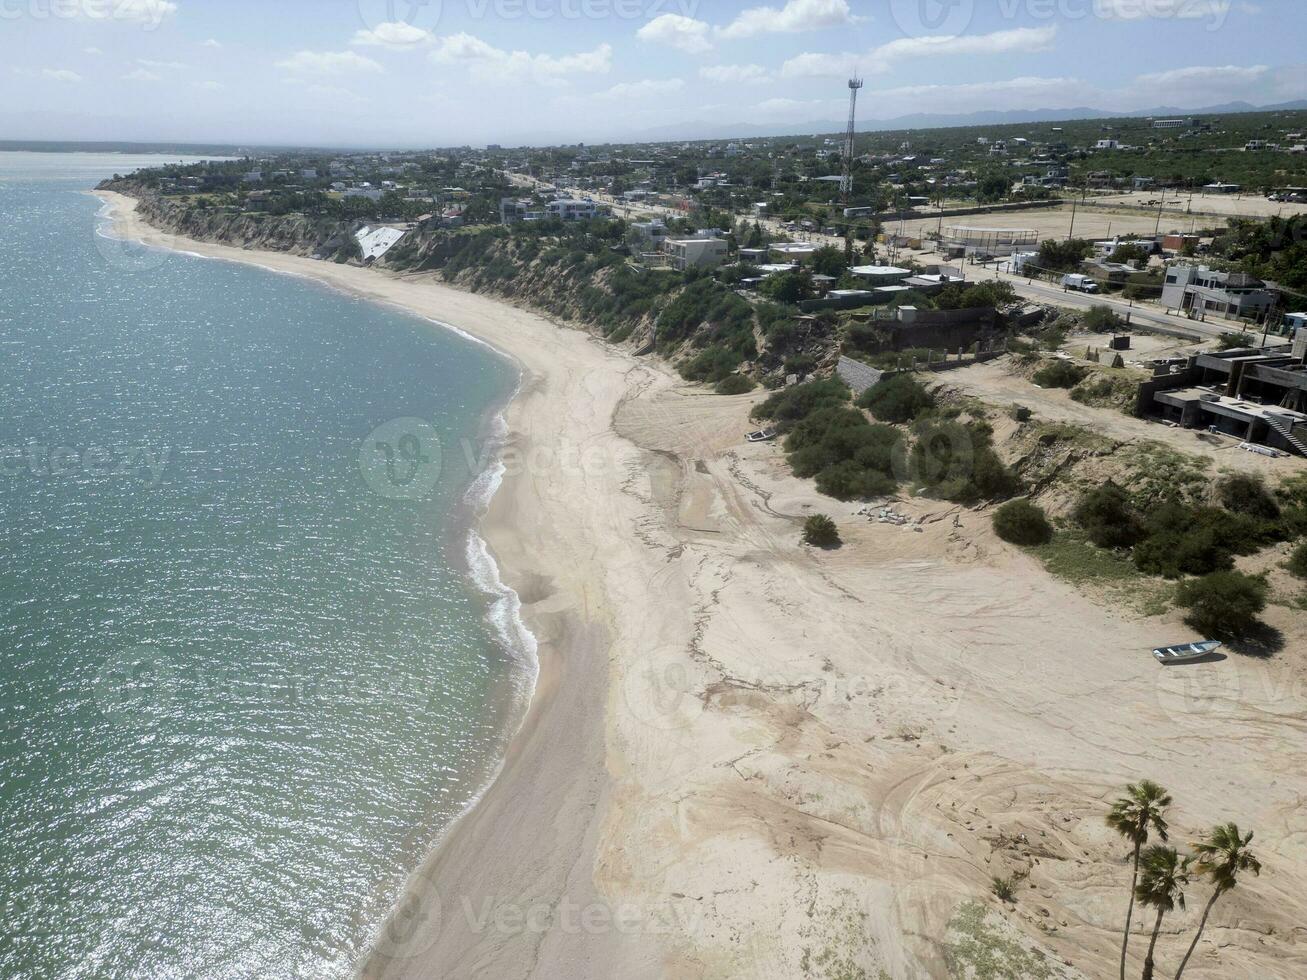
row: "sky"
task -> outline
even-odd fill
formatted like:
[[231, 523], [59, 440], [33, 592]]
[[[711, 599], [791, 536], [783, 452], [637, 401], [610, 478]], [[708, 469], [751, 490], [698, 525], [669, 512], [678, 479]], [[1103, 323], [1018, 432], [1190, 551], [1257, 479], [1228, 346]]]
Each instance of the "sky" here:
[[714, 125], [793, 126], [808, 133], [813, 122], [843, 122], [849, 72], [864, 75], [860, 119], [887, 119], [908, 114], [1087, 107], [1124, 112], [1164, 105], [1190, 109], [1237, 100], [1262, 105], [1307, 98], [1307, 3], [1302, 0], [0, 0], [0, 138], [395, 147], [585, 142], [710, 134]]

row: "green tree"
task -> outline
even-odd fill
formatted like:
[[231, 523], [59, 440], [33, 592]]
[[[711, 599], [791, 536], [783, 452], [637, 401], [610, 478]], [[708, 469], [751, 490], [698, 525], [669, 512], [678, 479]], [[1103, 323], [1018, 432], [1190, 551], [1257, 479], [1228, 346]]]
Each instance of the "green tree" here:
[[858, 405], [869, 410], [874, 417], [881, 421], [892, 423], [904, 423], [914, 420], [924, 412], [935, 407], [935, 399], [927, 389], [909, 374], [896, 374], [885, 377], [865, 391], [858, 399]]
[[1047, 543], [1052, 537], [1053, 531], [1042, 508], [1026, 499], [1017, 499], [1004, 504], [998, 508], [993, 517], [993, 524], [995, 531], [1000, 538], [1013, 544], [1031, 546]]
[[805, 270], [799, 269], [773, 275], [764, 280], [760, 287], [760, 292], [769, 299], [779, 303], [795, 304], [811, 298], [815, 294], [810, 274]]
[[1162, 786], [1149, 780], [1143, 780], [1137, 784], [1127, 784], [1125, 795], [1116, 800], [1106, 818], [1107, 825], [1132, 844], [1132, 878], [1120, 960], [1120, 979], [1124, 980], [1131, 922], [1140, 872], [1141, 851], [1154, 832], [1163, 843], [1168, 839], [1168, 826], [1164, 815], [1172, 802], [1172, 797]]
[[1288, 564], [1288, 570], [1294, 575], [1300, 578], [1307, 578], [1307, 540], [1298, 545], [1291, 554]]
[[1268, 587], [1265, 580], [1235, 571], [1218, 571], [1200, 578], [1181, 583], [1177, 590], [1176, 603], [1190, 612], [1185, 621], [1200, 631], [1213, 636], [1244, 636], [1257, 625], [1259, 616], [1266, 606]]
[[1123, 489], [1110, 480], [1104, 485], [1088, 491], [1081, 496], [1073, 512], [1073, 518], [1084, 530], [1094, 545], [1105, 548], [1131, 547], [1139, 540], [1142, 530], [1139, 520], [1133, 511], [1128, 496]]
[[1252, 831], [1243, 836], [1237, 825], [1233, 822], [1216, 826], [1199, 842], [1193, 845], [1197, 858], [1195, 870], [1209, 879], [1214, 886], [1212, 894], [1204, 909], [1197, 931], [1175, 975], [1175, 980], [1179, 980], [1204, 931], [1211, 910], [1218, 898], [1237, 887], [1240, 874], [1249, 873], [1259, 877], [1262, 865], [1248, 848], [1254, 836]]
[[1190, 880], [1189, 870], [1190, 858], [1180, 856], [1176, 849], [1162, 845], [1153, 845], [1142, 854], [1140, 878], [1135, 888], [1135, 898], [1143, 905], [1156, 909], [1157, 913], [1143, 967], [1142, 980], [1152, 980], [1155, 966], [1154, 953], [1164, 916], [1178, 907], [1183, 910], [1185, 906], [1184, 890]]
[[803, 537], [805, 542], [815, 547], [828, 548], [838, 546], [841, 542], [837, 526], [829, 516], [822, 514], [810, 515], [805, 521], [803, 529]]
[[1066, 241], [1050, 239], [1041, 243], [1038, 255], [1038, 264], [1044, 270], [1058, 272], [1073, 271], [1079, 268], [1082, 260], [1092, 254], [1094, 245], [1090, 242], [1079, 238]]
[[812, 271], [817, 274], [838, 278], [842, 275], [847, 264], [844, 253], [838, 246], [828, 245], [818, 249], [812, 256]]

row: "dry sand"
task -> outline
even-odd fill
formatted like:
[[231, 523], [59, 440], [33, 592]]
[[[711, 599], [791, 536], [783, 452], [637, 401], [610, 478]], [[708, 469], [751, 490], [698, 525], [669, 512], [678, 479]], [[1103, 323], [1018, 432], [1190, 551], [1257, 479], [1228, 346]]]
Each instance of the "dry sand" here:
[[[130, 201], [112, 197], [122, 231], [210, 255], [302, 274], [457, 325], [516, 357], [528, 380], [508, 416], [514, 449], [532, 462], [506, 480], [483, 530], [541, 643], [544, 671], [530, 714], [496, 783], [414, 878], [411, 896], [364, 972], [381, 978], [962, 977], [981, 952], [998, 960], [997, 976], [1114, 976], [1128, 880], [1124, 846], [1103, 827], [1105, 807], [1126, 780], [1155, 777], [1174, 791], [1173, 836], [1182, 843], [1208, 824], [1233, 819], [1254, 830], [1265, 873], [1218, 903], [1187, 977], [1307, 976], [1303, 923], [1307, 918], [1307, 769], [1303, 616], [1275, 607], [1267, 618], [1285, 634], [1279, 656], [1161, 670], [1147, 649], [1190, 635], [1175, 616], [1155, 621], [1096, 605], [990, 534], [987, 516], [916, 500], [897, 507], [926, 521], [921, 532], [870, 522], [786, 474], [778, 446], [743, 443], [752, 396], [721, 398], [684, 385], [656, 363], [632, 358], [527, 312], [442, 286], [304, 259], [167, 239], [133, 219]], [[1207, 893], [1195, 886], [1188, 911], [1168, 918], [1157, 952], [1164, 975], [1174, 970]], [[819, 553], [798, 545], [798, 523], [816, 509], [835, 515], [846, 545]], [[1023, 873], [1016, 905], [1003, 907], [988, 894], [991, 877]], [[562, 449], [584, 449], [583, 464], [562, 463]], [[1147, 939], [1134, 940], [1131, 971], [1137, 971]]]

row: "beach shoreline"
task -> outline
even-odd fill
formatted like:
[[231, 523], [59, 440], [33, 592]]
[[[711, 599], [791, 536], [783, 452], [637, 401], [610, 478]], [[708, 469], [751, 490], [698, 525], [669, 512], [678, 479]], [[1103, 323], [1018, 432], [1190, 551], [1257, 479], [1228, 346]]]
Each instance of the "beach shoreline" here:
[[[751, 409], [764, 393], [722, 397], [676, 379], [666, 368], [530, 312], [435, 280], [180, 239], [144, 225], [129, 198], [108, 195], [121, 233], [160, 245], [309, 277], [460, 329], [519, 360], [523, 384], [507, 412], [506, 475], [479, 526], [541, 649], [537, 691], [495, 781], [420, 868], [362, 975], [372, 978], [768, 978], [867, 976], [953, 978], [979, 968], [1068, 979], [1116, 974], [1128, 871], [1103, 816], [1126, 782], [1155, 777], [1176, 796], [1170, 821], [1177, 840], [1229, 819], [1256, 830], [1265, 877], [1222, 901], [1186, 974], [1198, 980], [1245, 974], [1287, 980], [1307, 973], [1307, 957], [1294, 937], [1307, 913], [1307, 754], [1296, 735], [1307, 708], [1304, 616], [1282, 605], [1266, 613], [1285, 645], [1276, 658], [1237, 657], [1203, 673], [1159, 669], [1148, 650], [1188, 634], [1178, 610], [1156, 618], [1085, 595], [994, 535], [988, 513], [904, 494], [891, 504], [913, 527], [875, 522], [793, 477], [777, 444], [744, 444]], [[799, 541], [805, 515], [833, 515], [845, 546], [820, 552]], [[1198, 899], [1161, 942], [1168, 962], [1197, 919]], [[994, 878], [1021, 882], [1017, 903], [994, 899]], [[1144, 944], [1135, 939], [1130, 969], [1138, 969]]]
[[[531, 612], [542, 583], [554, 574], [551, 565], [521, 545], [520, 522], [530, 520], [563, 531], [564, 510], [541, 514], [540, 501], [531, 495], [531, 472], [505, 472], [472, 522], [470, 549], [480, 537], [489, 550], [501, 581], [518, 596], [537, 660], [534, 687], [492, 779], [447, 829], [413, 875], [396, 909], [358, 973], [368, 977], [422, 975], [424, 965], [464, 963], [475, 957], [483, 939], [481, 922], [463, 930], [468, 910], [483, 907], [482, 887], [450, 884], [452, 863], [471, 879], [485, 873], [459, 856], [482, 854], [492, 838], [499, 854], [531, 849], [533, 858], [552, 868], [569, 868], [594, 860], [584, 850], [589, 811], [599, 807], [603, 793], [603, 721], [606, 681], [603, 670], [583, 670], [567, 652], [583, 650], [603, 667], [603, 649], [594, 643], [605, 617], [602, 581], [589, 581], [583, 616], [565, 608]], [[163, 233], [136, 217], [134, 199], [111, 192], [95, 192], [107, 205], [115, 236], [206, 258], [232, 261], [311, 279], [361, 298], [393, 306], [490, 348], [513, 364], [521, 375], [517, 390], [502, 410], [505, 444], [519, 459], [528, 459], [549, 438], [531, 431], [528, 421], [566, 418], [558, 401], [565, 394], [542, 382], [554, 369], [553, 357], [613, 357], [580, 332], [566, 331], [538, 316], [432, 283], [424, 303], [412, 284], [356, 267], [329, 264], [283, 254], [236, 249]], [[572, 762], [589, 758], [584, 793], [549, 794], [555, 803], [574, 812], [572, 840], [555, 840], [552, 852], [529, 830], [510, 842], [499, 832], [536, 810], [545, 825], [551, 814], [540, 807], [541, 785], [574, 786]], [[521, 881], [509, 885], [496, 878], [493, 900], [530, 891]], [[597, 901], [588, 886], [574, 899], [581, 905]], [[539, 343], [541, 333], [562, 344], [563, 351]], [[507, 975], [509, 957], [499, 950]]]

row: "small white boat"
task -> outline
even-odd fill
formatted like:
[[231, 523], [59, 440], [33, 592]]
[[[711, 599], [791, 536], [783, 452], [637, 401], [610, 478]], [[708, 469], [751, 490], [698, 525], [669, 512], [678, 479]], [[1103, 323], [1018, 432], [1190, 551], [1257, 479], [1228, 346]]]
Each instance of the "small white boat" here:
[[1166, 665], [1190, 662], [1206, 658], [1216, 651], [1222, 645], [1220, 641], [1208, 640], [1153, 649], [1153, 654], [1159, 662]]
[[775, 429], [769, 428], [762, 430], [752, 432], [747, 435], [747, 442], [754, 443], [770, 441], [776, 437], [777, 433]]

